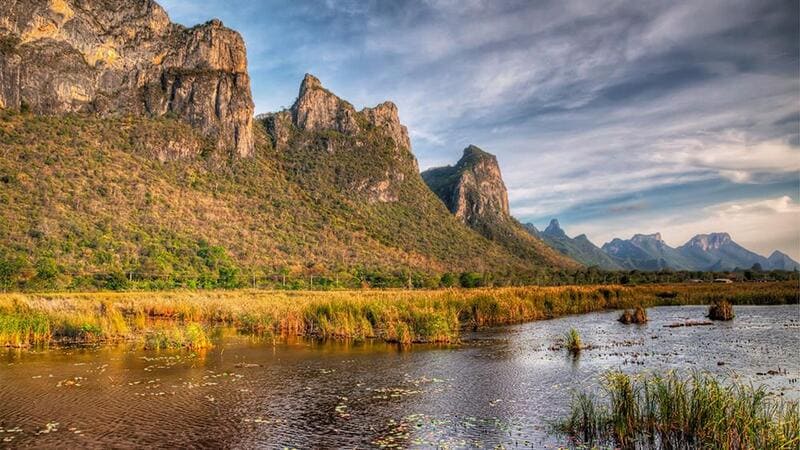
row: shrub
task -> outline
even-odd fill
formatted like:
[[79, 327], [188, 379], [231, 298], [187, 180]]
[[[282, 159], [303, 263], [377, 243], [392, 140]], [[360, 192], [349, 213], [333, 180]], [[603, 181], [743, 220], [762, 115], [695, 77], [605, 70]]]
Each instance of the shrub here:
[[626, 310], [624, 311], [618, 320], [624, 324], [643, 324], [648, 322], [648, 319], [646, 311], [643, 307], [637, 306], [634, 311]]
[[719, 300], [721, 301], [716, 301], [709, 306], [708, 316], [711, 320], [724, 321], [729, 321], [733, 319], [735, 315], [733, 309], [733, 307], [730, 302], [723, 300]]

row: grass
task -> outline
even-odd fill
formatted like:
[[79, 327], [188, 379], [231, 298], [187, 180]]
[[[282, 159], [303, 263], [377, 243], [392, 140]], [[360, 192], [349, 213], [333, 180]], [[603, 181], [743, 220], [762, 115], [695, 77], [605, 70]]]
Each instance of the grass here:
[[[234, 327], [241, 333], [260, 336], [301, 336], [328, 339], [374, 339], [405, 344], [425, 342], [436, 343], [457, 343], [462, 330], [545, 319], [604, 310], [663, 305], [708, 304], [725, 297], [738, 304], [780, 304], [797, 302], [797, 291], [793, 282], [772, 284], [723, 286], [673, 285], [667, 287], [678, 295], [666, 299], [657, 295], [665, 286], [624, 287], [620, 286], [541, 287], [412, 291], [407, 290], [304, 292], [245, 290], [219, 291], [130, 292], [126, 293], [0, 294], [0, 346], [33, 346], [47, 343], [100, 342], [128, 340], [142, 340], [154, 347], [195, 347], [209, 344], [204, 331], [217, 326]], [[177, 335], [168, 334], [167, 329], [178, 329]]]
[[709, 306], [709, 311], [708, 316], [711, 320], [724, 321], [728, 321], [732, 320], [735, 316], [733, 309], [733, 307], [730, 302], [722, 300], [723, 301], [716, 301]]
[[573, 328], [569, 330], [569, 332], [565, 333], [564, 340], [564, 346], [570, 353], [574, 355], [578, 355], [581, 351], [583, 347], [582, 341], [579, 332]]
[[634, 378], [618, 372], [606, 374], [603, 385], [603, 396], [597, 397], [584, 393], [574, 397], [570, 416], [557, 426], [558, 430], [583, 445], [613, 446], [624, 449], [643, 448], [683, 449], [696, 448], [742, 449], [748, 448], [769, 449], [782, 449], [797, 448], [800, 443], [800, 409], [797, 402], [784, 402], [770, 395], [762, 388], [735, 382], [724, 383], [708, 374], [696, 372], [689, 376], [681, 376], [674, 373], [663, 375], [648, 375]]

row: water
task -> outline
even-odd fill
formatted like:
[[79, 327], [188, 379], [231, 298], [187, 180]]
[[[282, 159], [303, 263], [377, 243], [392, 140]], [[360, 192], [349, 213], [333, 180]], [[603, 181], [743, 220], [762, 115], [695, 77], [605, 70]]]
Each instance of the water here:
[[[800, 311], [796, 305], [765, 307], [736, 307], [736, 320], [711, 326], [665, 328], [666, 324], [703, 319], [705, 307], [666, 307], [649, 309], [650, 323], [642, 326], [617, 324], [618, 312], [590, 314], [495, 329], [468, 335], [465, 344], [457, 347], [416, 346], [410, 349], [379, 343], [358, 344], [298, 342], [265, 343], [238, 336], [223, 336], [214, 348], [200, 355], [183, 351], [147, 352], [123, 346], [35, 351], [3, 350], [0, 362], [0, 447], [106, 448], [136, 446], [170, 447], [291, 448], [377, 447], [382, 444], [403, 447], [554, 447], [563, 441], [549, 433], [549, 423], [567, 412], [571, 392], [581, 388], [596, 389], [599, 377], [610, 368], [628, 372], [701, 369], [766, 386], [772, 392], [785, 398], [800, 399], [800, 385], [794, 381], [800, 374]], [[570, 326], [580, 330], [585, 343], [594, 346], [576, 359], [550, 347]]]

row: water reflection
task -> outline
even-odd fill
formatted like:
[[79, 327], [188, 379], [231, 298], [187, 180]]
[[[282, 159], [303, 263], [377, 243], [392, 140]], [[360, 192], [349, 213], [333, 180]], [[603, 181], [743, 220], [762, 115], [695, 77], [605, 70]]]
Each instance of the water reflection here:
[[[274, 342], [249, 338], [221, 330], [215, 347], [203, 353], [173, 351], [147, 352], [127, 346], [29, 351], [7, 350], [0, 353], [0, 438], [6, 446], [109, 448], [130, 446], [177, 447], [286, 447], [309, 448], [393, 446], [406, 447], [490, 447], [498, 445], [538, 448], [559, 443], [548, 431], [548, 424], [566, 411], [572, 390], [596, 387], [599, 377], [610, 368], [635, 373], [646, 370], [699, 369], [724, 374], [733, 372], [784, 397], [800, 398], [800, 386], [788, 380], [799, 378], [800, 364], [794, 353], [800, 344], [800, 313], [796, 307], [738, 307], [736, 321], [707, 327], [665, 328], [666, 324], [704, 316], [704, 307], [652, 308], [648, 325], [626, 326], [616, 323], [617, 312], [562, 318], [470, 334], [466, 344], [458, 347], [417, 346], [409, 349], [381, 343]], [[571, 327], [578, 329], [589, 348], [576, 358], [550, 348]], [[779, 374], [760, 375], [772, 370]]]

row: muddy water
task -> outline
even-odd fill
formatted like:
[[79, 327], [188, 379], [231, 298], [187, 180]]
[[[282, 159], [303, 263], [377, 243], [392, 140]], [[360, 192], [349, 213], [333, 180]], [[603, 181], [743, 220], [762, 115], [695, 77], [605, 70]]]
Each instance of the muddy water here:
[[[705, 307], [670, 307], [649, 309], [650, 323], [643, 326], [617, 324], [618, 313], [600, 313], [508, 327], [473, 334], [459, 347], [416, 346], [410, 349], [375, 343], [253, 342], [245, 337], [222, 336], [213, 349], [201, 354], [185, 352], [147, 352], [122, 346], [34, 351], [3, 350], [0, 354], [0, 447], [41, 447], [86, 448], [138, 447], [321, 448], [397, 446], [402, 447], [555, 447], [560, 439], [548, 433], [550, 421], [566, 412], [572, 390], [596, 387], [600, 375], [611, 368], [629, 372], [701, 369], [766, 385], [770, 391], [785, 398], [800, 399], [800, 385], [792, 379], [800, 377], [800, 311], [797, 306], [738, 307], [734, 322], [686, 328], [665, 328], [669, 323], [703, 319]], [[570, 326], [578, 329], [591, 348], [575, 359], [550, 347]]]

